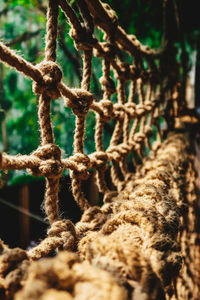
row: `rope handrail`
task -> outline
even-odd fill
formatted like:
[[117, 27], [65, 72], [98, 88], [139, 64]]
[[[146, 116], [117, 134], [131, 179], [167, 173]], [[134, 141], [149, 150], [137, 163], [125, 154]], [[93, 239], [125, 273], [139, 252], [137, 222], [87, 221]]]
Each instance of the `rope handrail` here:
[[[154, 51], [146, 52], [142, 50], [146, 49], [134, 38], [131, 43], [133, 48], [130, 52], [138, 63], [138, 53], [144, 57], [147, 53], [150, 60], [149, 70], [145, 71], [141, 64], [141, 56], [139, 65], [132, 66], [122, 61], [118, 55], [118, 49], [116, 52], [117, 42], [121, 43], [121, 47], [120, 51], [127, 51], [127, 47], [116, 35], [117, 29], [115, 29], [115, 38], [116, 44], [110, 40], [109, 43], [100, 43], [97, 39], [92, 36], [92, 32], [87, 31], [84, 39], [85, 28], [81, 25], [72, 8], [64, 0], [56, 4], [50, 2], [47, 14], [47, 25], [46, 46], [45, 51], [46, 55], [44, 61], [35, 66], [24, 59], [11, 50], [2, 43], [0, 43], [0, 58], [1, 60], [33, 80], [33, 92], [40, 95], [39, 111], [38, 111], [41, 130], [41, 142], [40, 153], [44, 144], [54, 144], [53, 134], [50, 116], [50, 103], [52, 98], [57, 99], [64, 96], [66, 105], [71, 108], [76, 116], [76, 128], [74, 144], [75, 155], [68, 159], [62, 160], [59, 153], [58, 161], [52, 162], [55, 160], [53, 150], [51, 159], [49, 160], [43, 157], [41, 159], [33, 153], [28, 156], [20, 156], [14, 157], [3, 154], [3, 159], [2, 168], [13, 169], [32, 168], [36, 170], [31, 174], [46, 176], [54, 171], [57, 181], [61, 175], [64, 168], [71, 169], [72, 181], [77, 183], [71, 186], [78, 192], [80, 185], [74, 177], [77, 172], [83, 173], [77, 177], [85, 179], [87, 168], [97, 168], [97, 174], [101, 179], [101, 184], [104, 188], [105, 193], [105, 185], [102, 180], [104, 175], [98, 175], [102, 170], [102, 163], [104, 170], [108, 160], [113, 162], [112, 171], [116, 181], [116, 169], [114, 165], [114, 161], [119, 161], [127, 156], [131, 151], [135, 150], [138, 154], [142, 155], [141, 147], [145, 140], [147, 144], [151, 134], [150, 127], [158, 117], [163, 115], [165, 106], [161, 109], [161, 99], [168, 90], [163, 87], [161, 93], [155, 94], [154, 90], [156, 85], [161, 84], [162, 78], [159, 82], [154, 79], [157, 71], [154, 67], [153, 61], [154, 57]], [[75, 41], [75, 45], [82, 49], [83, 47], [83, 76], [82, 89], [69, 89], [62, 81], [62, 72], [56, 61], [56, 46], [55, 41], [57, 34], [57, 16], [58, 12], [56, 7], [60, 4], [65, 13], [69, 18], [72, 27], [71, 34]], [[95, 136], [97, 151], [103, 151], [102, 138], [104, 122], [107, 122], [112, 119], [116, 119], [117, 123], [110, 142], [114, 150], [113, 154], [109, 149], [105, 152], [106, 158], [103, 163], [94, 161], [97, 155], [93, 154], [92, 157], [93, 162], [90, 161], [90, 156], [83, 155], [86, 160], [86, 165], [80, 157], [79, 163], [77, 153], [83, 153], [84, 124], [86, 115], [89, 110], [93, 110], [96, 115], [96, 132]], [[103, 101], [97, 102], [94, 97], [89, 91], [89, 86], [91, 70], [91, 50], [92, 48], [97, 50], [96, 55], [102, 57], [103, 61], [103, 75], [101, 79], [102, 87], [104, 91]], [[83, 8], [83, 15], [88, 4], [88, 11], [84, 18], [88, 18], [90, 10], [95, 25], [96, 19], [94, 6], [100, 7], [98, 22], [102, 18], [108, 19], [108, 23], [104, 22], [110, 28], [109, 22], [113, 21], [114, 26], [121, 32], [115, 17], [108, 13], [109, 8], [99, 2], [95, 3], [89, 1]], [[125, 82], [131, 80], [137, 89], [127, 102], [125, 101], [124, 86]], [[77, 195], [73, 191], [76, 201], [81, 205], [88, 207], [87, 201], [81, 191]], [[112, 65], [117, 81], [117, 87], [114, 87], [113, 79], [110, 77], [109, 70]], [[117, 91], [118, 99], [118, 103], [113, 104], [110, 99], [111, 95]], [[148, 92], [145, 100], [144, 93], [144, 84], [149, 84]], [[135, 118], [135, 128], [129, 131], [130, 123]], [[133, 101], [137, 92], [139, 99], [139, 104], [136, 105]], [[118, 140], [123, 135], [126, 142], [119, 143]], [[111, 29], [107, 30], [108, 39], [112, 35]], [[137, 128], [139, 128], [140, 134], [135, 137]], [[127, 36], [124, 32], [123, 39], [126, 41]], [[121, 130], [123, 126], [126, 133], [123, 134]], [[149, 118], [149, 124], [145, 124], [147, 118]], [[149, 133], [147, 137], [146, 133], [147, 127]]]

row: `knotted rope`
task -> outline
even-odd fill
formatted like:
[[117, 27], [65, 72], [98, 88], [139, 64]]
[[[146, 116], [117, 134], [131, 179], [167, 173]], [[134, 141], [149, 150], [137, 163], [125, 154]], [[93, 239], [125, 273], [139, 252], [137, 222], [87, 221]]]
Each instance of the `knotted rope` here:
[[[28, 155], [19, 155], [13, 156], [0, 152], [0, 169], [11, 170], [27, 169], [34, 176], [44, 176], [46, 180], [44, 207], [50, 225], [46, 238], [28, 252], [18, 249], [10, 249], [2, 243], [0, 258], [0, 294], [6, 299], [54, 299], [84, 297], [88, 299], [163, 299], [189, 299], [191, 291], [197, 296], [199, 290], [198, 285], [200, 281], [195, 265], [199, 263], [199, 256], [196, 252], [199, 235], [192, 221], [196, 220], [194, 185], [194, 173], [192, 167], [192, 158], [189, 154], [189, 138], [181, 134], [173, 136], [161, 146], [164, 139], [175, 124], [180, 111], [177, 111], [179, 78], [177, 65], [171, 64], [167, 73], [157, 66], [163, 62], [163, 55], [171, 55], [170, 49], [162, 48], [157, 51], [141, 44], [135, 36], [126, 34], [120, 26], [116, 15], [109, 5], [96, 0], [77, 0], [78, 15], [65, 0], [48, 0], [44, 60], [35, 66], [24, 59], [0, 42], [0, 60], [32, 80], [32, 91], [39, 96], [38, 115], [41, 142], [37, 149]], [[59, 6], [71, 25], [70, 35], [73, 39], [76, 49], [81, 52], [83, 63], [83, 75], [80, 87], [70, 88], [65, 85], [61, 67], [57, 63], [56, 54]], [[51, 113], [51, 102], [63, 98], [65, 105], [71, 109], [75, 116], [74, 153], [68, 158], [63, 158], [61, 149], [55, 144]], [[59, 181], [64, 169], [69, 169], [72, 182], [72, 190], [75, 200], [83, 211], [82, 220], [75, 225], [70, 221], [59, 217]], [[82, 190], [82, 181], [89, 177], [89, 168], [94, 170], [99, 191], [103, 196], [104, 205], [100, 208], [90, 206]], [[99, 79], [102, 89], [102, 99], [98, 101], [90, 88], [93, 54], [102, 60], [102, 75]], [[85, 128], [86, 118], [89, 111], [94, 111], [96, 120], [95, 133], [95, 153], [85, 154]], [[108, 147], [104, 146], [105, 127], [111, 122], [115, 124]], [[64, 251], [56, 258], [43, 260], [33, 263], [32, 260], [38, 260], [56, 251]], [[95, 33], [95, 27], [103, 31], [105, 42], [99, 41]], [[131, 65], [123, 60], [125, 51], [131, 60]], [[65, 250], [77, 252], [82, 261], [74, 254]], [[165, 121], [166, 127], [161, 127], [161, 119]], [[156, 131], [156, 137], [152, 143], [153, 131]], [[190, 256], [185, 254], [192, 246]], [[184, 287], [185, 281], [190, 278], [188, 285]], [[188, 205], [189, 212], [187, 216], [185, 209]], [[111, 177], [108, 185], [107, 173]], [[131, 168], [137, 172], [131, 174]], [[189, 269], [192, 275], [186, 275]]]

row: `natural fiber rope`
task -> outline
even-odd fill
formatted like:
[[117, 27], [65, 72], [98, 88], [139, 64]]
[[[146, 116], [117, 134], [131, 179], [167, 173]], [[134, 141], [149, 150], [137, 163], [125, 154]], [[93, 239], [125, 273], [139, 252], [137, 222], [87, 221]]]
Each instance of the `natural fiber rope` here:
[[[0, 154], [0, 169], [26, 169], [34, 176], [46, 176], [46, 186], [44, 208], [50, 225], [46, 239], [27, 253], [20, 249], [10, 249], [2, 243], [0, 259], [0, 294], [6, 299], [50, 299], [73, 298], [82, 299], [128, 299], [127, 289], [134, 299], [182, 299], [186, 299], [194, 291], [193, 299], [197, 299], [199, 279], [196, 264], [200, 261], [195, 246], [195, 239], [199, 239], [195, 226], [188, 227], [188, 220], [195, 222], [196, 214], [194, 210], [195, 198], [193, 179], [192, 160], [188, 153], [188, 139], [181, 135], [173, 137], [161, 145], [168, 128], [164, 132], [161, 128], [160, 121], [161, 116], [168, 124], [174, 117], [174, 103], [178, 101], [177, 87], [178, 69], [172, 65], [167, 75], [156, 68], [156, 60], [162, 60], [163, 53], [167, 55], [166, 49], [154, 50], [142, 45], [135, 36], [127, 35], [119, 25], [115, 13], [108, 5], [97, 0], [78, 0], [77, 3], [83, 22], [81, 23], [75, 12], [65, 0], [54, 1], [48, 2], [44, 60], [36, 66], [28, 62], [0, 42], [0, 60], [33, 80], [33, 92], [39, 95], [38, 114], [41, 142], [39, 147], [29, 155], [11, 156], [5, 153]], [[63, 75], [60, 67], [56, 61], [56, 45], [59, 5], [71, 25], [70, 36], [74, 39], [75, 47], [82, 53], [83, 63], [83, 76], [80, 88], [69, 89], [63, 82]], [[76, 117], [74, 140], [74, 154], [63, 160], [61, 150], [55, 143], [51, 115], [51, 101], [63, 97], [66, 105], [71, 108]], [[69, 169], [72, 182], [72, 191], [75, 199], [84, 213], [80, 222], [75, 225], [71, 222], [60, 218], [58, 204], [59, 180], [64, 169]], [[81, 188], [83, 180], [88, 179], [90, 167], [94, 170], [99, 191], [104, 194], [104, 204], [102, 208], [90, 207]], [[95, 136], [96, 152], [86, 155], [84, 151], [85, 122], [88, 110], [94, 111], [96, 117]], [[102, 86], [103, 99], [98, 102], [90, 91], [93, 54], [102, 59], [102, 76], [99, 80]], [[78, 251], [79, 256], [88, 262], [81, 263], [74, 254], [64, 253], [57, 258], [32, 264], [31, 260], [37, 260], [56, 250]], [[116, 123], [107, 150], [103, 146], [104, 125], [112, 120]], [[94, 26], [104, 30], [106, 42], [100, 42], [94, 35]], [[137, 171], [133, 176], [129, 170], [129, 155], [132, 155], [133, 166]], [[123, 52], [127, 52], [134, 63], [130, 64], [123, 61]], [[190, 205], [189, 214], [185, 216], [181, 210], [183, 205]], [[152, 144], [151, 138], [153, 125], [157, 133], [156, 141]], [[109, 170], [112, 186], [107, 185], [105, 174]], [[151, 154], [150, 161], [145, 158], [147, 149]], [[181, 253], [185, 264], [181, 272]], [[117, 102], [113, 103], [111, 99], [116, 92]], [[190, 246], [191, 241], [191, 256], [185, 255]], [[149, 67], [144, 69], [144, 58]], [[171, 109], [167, 111], [168, 103], [172, 103]], [[129, 87], [128, 99], [125, 90]], [[190, 278], [187, 287], [184, 281]], [[23, 284], [23, 290], [16, 294]], [[188, 269], [192, 275], [188, 277]], [[114, 77], [110, 74], [113, 69]], [[191, 268], [186, 266], [191, 263]]]

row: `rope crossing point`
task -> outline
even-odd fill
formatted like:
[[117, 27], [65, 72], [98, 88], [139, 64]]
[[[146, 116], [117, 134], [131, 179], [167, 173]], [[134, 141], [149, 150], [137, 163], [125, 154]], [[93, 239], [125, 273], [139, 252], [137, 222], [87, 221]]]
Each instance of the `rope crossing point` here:
[[[167, 55], [167, 49], [161, 48], [158, 52], [141, 44], [135, 36], [126, 34], [119, 24], [115, 13], [109, 5], [96, 0], [78, 0], [77, 4], [82, 21], [66, 0], [48, 0], [44, 61], [36, 65], [31, 64], [0, 42], [0, 60], [33, 80], [32, 91], [39, 96], [38, 115], [40, 130], [40, 146], [29, 155], [12, 156], [5, 153], [0, 153], [0, 169], [11, 170], [27, 169], [34, 176], [46, 176], [46, 186], [44, 206], [50, 226], [47, 232], [47, 237], [40, 244], [28, 251], [20, 249], [10, 249], [2, 242], [0, 246], [0, 294], [6, 299], [64, 299], [77, 299], [83, 292], [87, 299], [113, 299], [129, 299], [129, 293], [133, 294], [133, 299], [185, 299], [193, 290], [194, 296], [199, 293], [198, 285], [200, 279], [195, 266], [200, 260], [200, 256], [196, 254], [195, 258], [188, 258], [181, 253], [189, 248], [188, 239], [194, 230], [193, 240], [200, 238], [195, 228], [188, 229], [183, 207], [188, 205], [191, 209], [188, 216], [195, 219], [197, 214], [192, 210], [195, 200], [193, 180], [192, 159], [189, 154], [189, 137], [174, 135], [161, 146], [168, 132], [175, 128], [175, 122], [180, 113], [176, 108], [179, 102], [177, 65], [170, 51], [171, 67], [167, 74], [162, 72], [163, 55]], [[58, 32], [59, 6], [63, 12], [71, 26], [70, 35], [73, 39], [75, 47], [82, 53], [83, 71], [81, 87], [72, 89], [67, 87], [64, 82], [62, 71], [56, 60], [56, 40]], [[62, 101], [61, 97], [77, 118], [74, 137], [74, 152], [71, 157], [63, 159], [61, 150], [55, 143], [50, 111], [52, 100]], [[80, 221], [75, 225], [70, 221], [61, 218], [58, 212], [59, 198], [58, 200], [59, 180], [65, 168], [70, 170], [74, 198], [84, 213]], [[104, 196], [104, 204], [101, 208], [90, 206], [81, 188], [82, 181], [88, 178], [91, 167], [95, 171], [98, 188]], [[89, 111], [93, 111], [96, 117], [95, 138], [96, 151], [87, 155], [84, 151], [84, 140], [86, 117]], [[103, 95], [102, 100], [98, 101], [90, 90], [93, 54], [102, 60], [102, 75], [100, 79]], [[115, 126], [107, 150], [103, 145], [103, 131], [106, 123], [115, 119]], [[184, 287], [188, 262], [192, 261], [190, 281], [193, 276], [197, 280]], [[95, 26], [104, 31], [105, 42], [100, 42], [94, 34]], [[56, 258], [39, 261], [54, 250], [62, 252]], [[138, 171], [134, 174], [129, 171], [128, 158], [131, 154], [134, 168]], [[113, 188], [107, 185], [105, 174], [108, 168]], [[130, 56], [131, 65], [123, 60], [124, 51]], [[153, 128], [157, 130], [156, 140], [152, 145]], [[147, 150], [155, 156], [146, 159]], [[161, 129], [161, 117], [166, 127]], [[113, 103], [112, 98], [116, 94], [117, 102]], [[194, 240], [192, 248], [196, 252]], [[50, 270], [53, 275], [49, 278]], [[88, 283], [92, 290], [87, 288]], [[181, 274], [182, 263], [184, 267]], [[143, 163], [141, 168], [140, 159]], [[183, 229], [180, 234], [181, 225]], [[11, 261], [15, 262], [10, 266]]]

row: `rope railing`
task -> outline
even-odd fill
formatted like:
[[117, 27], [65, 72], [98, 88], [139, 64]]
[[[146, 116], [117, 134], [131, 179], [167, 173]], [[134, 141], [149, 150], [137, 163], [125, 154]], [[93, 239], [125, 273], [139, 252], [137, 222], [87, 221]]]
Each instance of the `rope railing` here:
[[[17, 250], [15, 254], [2, 243], [1, 248], [0, 274], [2, 274], [2, 292], [6, 299], [51, 299], [42, 295], [42, 288], [38, 288], [35, 298], [29, 295], [29, 288], [33, 281], [32, 272], [36, 272], [39, 281], [40, 275], [35, 263], [30, 271], [22, 292], [14, 296], [24, 280], [22, 275], [12, 282], [13, 289], [5, 282], [9, 267], [4, 266], [6, 257], [16, 262], [20, 274], [28, 274], [27, 267], [33, 261], [46, 256], [54, 250], [67, 250], [78, 252], [81, 259], [89, 262], [82, 265], [77, 257], [70, 254], [59, 256], [58, 264], [63, 261], [68, 271], [73, 264], [73, 271], [70, 276], [74, 283], [63, 283], [63, 288], [56, 264], [52, 262], [52, 271], [60, 287], [58, 295], [48, 282], [41, 283], [45, 291], [57, 297], [63, 293], [63, 300], [77, 281], [92, 281], [92, 272], [99, 272], [99, 277], [107, 276], [108, 280], [107, 284], [109, 292], [105, 293], [102, 299], [128, 299], [127, 288], [134, 294], [134, 299], [164, 299], [166, 291], [171, 287], [171, 296], [178, 292], [170, 284], [178, 276], [181, 266], [181, 257], [178, 253], [177, 239], [180, 213], [179, 205], [175, 201], [185, 202], [177, 198], [172, 192], [181, 194], [182, 182], [178, 182], [188, 158], [183, 139], [177, 136], [177, 150], [173, 139], [171, 151], [180, 157], [179, 149], [183, 154], [183, 158], [174, 162], [168, 151], [164, 154], [159, 149], [169, 130], [173, 129], [176, 117], [180, 117], [177, 110], [179, 98], [178, 90], [179, 78], [177, 64], [172, 64], [167, 73], [162, 73], [163, 58], [168, 53], [165, 47], [155, 50], [141, 44], [134, 35], [128, 35], [119, 25], [115, 13], [108, 5], [97, 0], [76, 0], [79, 14], [64, 0], [48, 0], [44, 61], [36, 65], [27, 61], [0, 41], [0, 60], [32, 80], [33, 93], [39, 95], [38, 118], [40, 129], [40, 144], [37, 149], [28, 155], [9, 155], [1, 152], [0, 169], [11, 170], [25, 169], [34, 176], [44, 176], [46, 180], [46, 188], [44, 204], [46, 215], [50, 225], [46, 239], [29, 251]], [[78, 51], [82, 53], [83, 68], [81, 86], [76, 88], [70, 88], [65, 84], [61, 68], [58, 64], [56, 58], [59, 6], [63, 12], [71, 26], [70, 34]], [[65, 105], [71, 109], [75, 116], [74, 154], [67, 158], [63, 158], [61, 149], [55, 143], [51, 115], [51, 101], [64, 98]], [[60, 218], [58, 201], [59, 181], [65, 168], [70, 171], [71, 183], [74, 198], [84, 213], [80, 222], [75, 225], [70, 221]], [[82, 181], [89, 177], [89, 168], [94, 170], [99, 191], [104, 195], [102, 207], [91, 207], [82, 190]], [[95, 152], [88, 154], [84, 153], [84, 142], [86, 118], [89, 111], [94, 111], [96, 120], [95, 133]], [[102, 60], [102, 76], [99, 80], [102, 88], [102, 100], [98, 100], [90, 89], [93, 54]], [[105, 123], [115, 119], [115, 125], [108, 148], [104, 149], [103, 134]], [[157, 165], [149, 158], [154, 174], [150, 172], [141, 177], [148, 166], [147, 151], [158, 155]], [[104, 32], [104, 41], [99, 41], [94, 32], [95, 26]], [[48, 278], [48, 267], [41, 264], [37, 266]], [[105, 175], [108, 169], [113, 188], [108, 185]], [[136, 173], [129, 172], [130, 154]], [[154, 197], [157, 197], [160, 208], [153, 209]], [[130, 64], [123, 59], [123, 52], [128, 52]], [[157, 129], [156, 140], [152, 143], [153, 127]], [[114, 246], [113, 255], [105, 245], [110, 243]], [[132, 263], [124, 258], [130, 255], [134, 255]], [[157, 238], [153, 235], [157, 225], [159, 229]], [[141, 187], [141, 191], [137, 188], [138, 184], [145, 185], [146, 180], [146, 189]], [[101, 299], [93, 295], [82, 299]], [[83, 279], [83, 272], [87, 272], [87, 267], [90, 273]], [[175, 58], [170, 56], [174, 53], [169, 51], [170, 60], [175, 62]], [[119, 202], [116, 197], [129, 199]], [[116, 244], [119, 239], [126, 246]], [[130, 181], [134, 183], [131, 188], [127, 188]], [[165, 129], [161, 125], [161, 117], [165, 124]], [[135, 239], [131, 248], [131, 236]], [[138, 163], [138, 159], [143, 162], [142, 167]], [[113, 94], [118, 101], [113, 101]], [[168, 160], [170, 171], [166, 166]], [[128, 85], [128, 96], [125, 89]], [[135, 243], [138, 240], [138, 250]], [[150, 209], [148, 213], [145, 205]], [[142, 205], [143, 198], [146, 204]], [[100, 242], [95, 244], [95, 239]], [[145, 268], [144, 272], [139, 268]], [[122, 256], [118, 255], [122, 251]], [[112, 263], [116, 259], [116, 264]], [[113, 277], [113, 273], [118, 275]]]
[[[166, 78], [155, 79], [160, 75], [155, 66], [153, 50], [145, 50], [135, 37], [129, 41], [129, 37], [124, 33], [118, 36], [117, 32], [122, 30], [117, 23], [116, 17], [112, 10], [106, 5], [103, 6], [100, 2], [95, 3], [89, 2], [81, 6], [81, 12], [84, 17], [85, 25], [81, 24], [75, 13], [66, 1], [54, 2], [50, 1], [47, 13], [46, 39], [45, 56], [44, 61], [35, 66], [21, 57], [1, 43], [0, 48], [0, 59], [9, 65], [33, 80], [33, 92], [40, 95], [38, 113], [41, 137], [41, 146], [28, 156], [20, 156], [14, 157], [3, 154], [1, 169], [30, 169], [32, 174], [45, 176], [50, 190], [46, 194], [46, 205], [50, 207], [45, 211], [57, 210], [55, 204], [59, 200], [52, 196], [54, 200], [48, 199], [47, 195], [57, 194], [59, 178], [66, 167], [71, 170], [72, 188], [75, 199], [82, 209], [88, 208], [88, 203], [80, 189], [81, 183], [81, 177], [85, 180], [88, 168], [96, 168], [100, 191], [104, 193], [108, 190], [102, 177], [109, 160], [112, 162], [112, 168], [113, 180], [118, 181], [116, 166], [120, 160], [125, 160], [129, 153], [134, 151], [142, 156], [142, 148], [144, 143], [148, 144], [152, 133], [151, 127], [164, 113], [166, 105], [165, 94], [170, 91], [172, 95], [176, 82], [165, 91], [158, 90]], [[62, 78], [62, 72], [56, 61], [56, 44], [58, 9], [59, 5], [69, 19], [71, 26], [70, 34], [74, 38], [76, 47], [83, 52], [83, 77], [81, 88], [71, 89], [64, 84]], [[54, 143], [54, 138], [50, 114], [51, 100], [64, 97], [66, 106], [70, 107], [76, 116], [76, 126], [74, 138], [74, 155], [67, 159], [62, 159], [60, 150]], [[92, 53], [103, 58], [102, 75], [100, 80], [104, 92], [103, 99], [98, 102], [90, 91], [91, 61]], [[96, 113], [96, 129], [95, 138], [97, 151], [90, 155], [84, 154], [84, 127], [86, 115], [90, 109]], [[93, 35], [93, 23], [96, 19], [94, 6], [99, 6], [99, 19], [104, 17], [107, 22], [96, 24], [106, 31], [108, 42], [100, 43]], [[117, 122], [108, 149], [104, 151], [102, 139], [104, 123], [116, 118]], [[121, 51], [128, 51], [133, 58], [133, 65], [123, 62], [120, 57]], [[134, 90], [127, 101], [124, 86], [127, 81], [131, 81]], [[145, 70], [142, 64], [143, 55], [149, 62], [149, 69]], [[114, 69], [117, 82], [116, 86], [110, 74], [110, 68]], [[117, 93], [118, 102], [113, 105], [111, 98], [112, 93]], [[115, 25], [115, 33], [111, 32], [111, 23]], [[134, 97], [139, 97], [139, 104], [135, 103]], [[130, 129], [131, 120], [134, 120], [134, 126]], [[57, 212], [53, 214], [56, 220], [59, 214]], [[100, 152], [104, 152], [103, 160], [98, 158], [103, 156]], [[54, 221], [49, 215], [50, 224]], [[144, 88], [149, 85], [145, 95]], [[51, 176], [51, 185], [48, 184]], [[107, 23], [107, 27], [102, 25]], [[119, 143], [121, 137], [123, 141]], [[128, 47], [129, 43], [133, 46]]]

